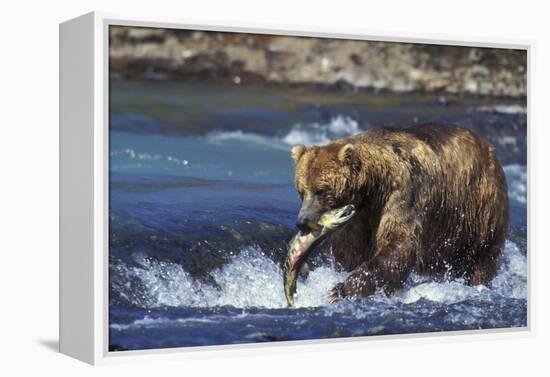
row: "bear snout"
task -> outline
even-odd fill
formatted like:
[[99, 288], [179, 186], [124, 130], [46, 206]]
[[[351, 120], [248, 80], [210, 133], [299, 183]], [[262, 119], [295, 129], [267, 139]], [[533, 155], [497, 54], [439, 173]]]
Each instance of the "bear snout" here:
[[296, 223], [297, 228], [302, 232], [305, 233], [309, 233], [312, 229], [309, 224], [310, 224], [310, 222], [307, 218], [298, 216]]
[[305, 233], [307, 233], [322, 227], [319, 224], [320, 216], [322, 212], [316, 203], [309, 203], [312, 204], [307, 206], [305, 202], [301, 209], [297, 218], [296, 225], [299, 230]]
[[317, 197], [310, 197], [303, 200], [297, 219], [296, 225], [299, 230], [305, 233], [320, 229], [321, 227], [319, 223], [320, 218], [322, 214], [326, 211], [321, 204]]

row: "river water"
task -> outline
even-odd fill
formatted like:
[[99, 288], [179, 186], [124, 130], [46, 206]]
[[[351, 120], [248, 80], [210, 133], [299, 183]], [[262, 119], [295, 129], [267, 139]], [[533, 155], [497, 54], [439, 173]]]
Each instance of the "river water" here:
[[[326, 338], [527, 326], [527, 225], [526, 114], [524, 101], [378, 93], [347, 93], [291, 88], [265, 88], [177, 82], [146, 81], [142, 82], [112, 81], [110, 91], [110, 180], [109, 341], [111, 350], [125, 350]], [[327, 304], [327, 291], [346, 277], [329, 254], [318, 253], [310, 262], [311, 272], [299, 279], [295, 307], [287, 308], [284, 296], [281, 267], [286, 253], [286, 243], [296, 231], [294, 224], [300, 203], [293, 185], [293, 165], [289, 152], [292, 144], [322, 144], [378, 126], [400, 127], [430, 121], [452, 122], [471, 128], [494, 144], [507, 176], [511, 209], [511, 227], [504, 251], [500, 258], [498, 272], [490, 286], [468, 287], [461, 280], [428, 279], [412, 274], [404, 288], [389, 298], [381, 294], [362, 300], [345, 300], [332, 305]]]

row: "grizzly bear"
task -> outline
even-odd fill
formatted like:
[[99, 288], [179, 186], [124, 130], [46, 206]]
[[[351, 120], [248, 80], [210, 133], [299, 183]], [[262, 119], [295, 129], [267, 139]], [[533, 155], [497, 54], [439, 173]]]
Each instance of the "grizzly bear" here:
[[356, 214], [349, 222], [329, 236], [323, 244], [332, 251], [337, 262], [347, 271], [351, 271], [345, 282], [337, 285], [330, 293], [330, 302], [345, 297], [368, 297], [379, 288], [389, 295], [402, 286], [412, 270], [421, 275], [446, 276], [464, 279], [469, 285], [488, 284], [496, 273], [497, 259], [503, 247], [508, 226], [509, 210], [506, 179], [493, 147], [470, 130], [456, 126], [440, 124], [426, 124], [405, 129], [379, 128], [333, 142], [324, 146], [294, 146], [292, 156], [296, 164], [295, 184], [302, 201], [296, 225], [303, 234], [317, 229], [320, 216], [327, 211], [349, 204], [355, 205]]

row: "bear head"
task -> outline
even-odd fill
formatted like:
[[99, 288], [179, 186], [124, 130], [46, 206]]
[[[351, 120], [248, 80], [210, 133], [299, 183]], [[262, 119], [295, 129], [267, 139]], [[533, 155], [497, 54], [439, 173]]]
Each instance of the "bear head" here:
[[295, 185], [302, 201], [301, 208], [296, 223], [299, 230], [305, 233], [320, 228], [319, 220], [323, 214], [331, 210], [350, 204], [354, 204], [356, 177], [361, 168], [361, 162], [357, 155], [356, 147], [352, 144], [333, 143], [323, 146], [315, 146], [307, 148], [301, 144], [292, 148], [292, 156], [296, 164], [295, 175]]

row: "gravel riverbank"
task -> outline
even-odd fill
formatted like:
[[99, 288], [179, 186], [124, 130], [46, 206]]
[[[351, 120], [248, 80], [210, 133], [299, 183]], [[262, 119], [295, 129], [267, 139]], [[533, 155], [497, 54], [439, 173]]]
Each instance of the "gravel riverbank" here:
[[110, 39], [110, 70], [112, 78], [147, 79], [221, 80], [241, 85], [262, 83], [276, 85], [305, 86], [316, 86], [337, 90], [365, 90], [402, 92], [425, 92], [480, 95], [485, 96], [521, 98], [527, 95], [527, 51], [515, 50], [397, 43], [232, 33], [211, 32], [111, 26]]

